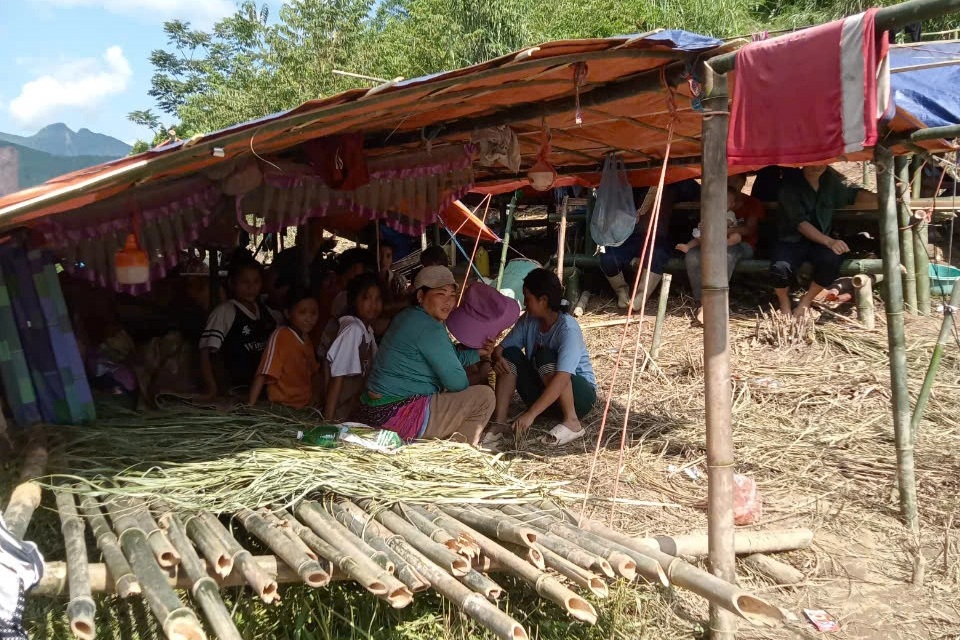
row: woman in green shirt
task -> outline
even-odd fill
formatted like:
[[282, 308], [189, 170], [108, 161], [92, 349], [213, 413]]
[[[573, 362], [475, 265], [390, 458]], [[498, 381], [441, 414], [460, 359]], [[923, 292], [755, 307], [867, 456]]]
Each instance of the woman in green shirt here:
[[382, 340], [355, 419], [368, 425], [393, 430], [405, 440], [424, 438], [453, 438], [476, 445], [494, 410], [495, 402], [493, 390], [485, 383], [491, 369], [489, 361], [492, 343], [479, 350], [457, 350], [450, 338], [444, 323], [457, 302], [457, 287], [452, 273], [445, 266], [429, 266], [419, 272], [414, 283], [418, 305], [405, 309], [394, 318]]

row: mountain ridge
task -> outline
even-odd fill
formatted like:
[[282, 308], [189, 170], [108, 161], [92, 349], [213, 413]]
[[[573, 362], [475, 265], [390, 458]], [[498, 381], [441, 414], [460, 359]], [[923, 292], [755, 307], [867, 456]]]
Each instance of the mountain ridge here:
[[4, 142], [14, 144], [57, 157], [74, 157], [93, 156], [111, 159], [123, 157], [130, 153], [131, 146], [111, 136], [94, 132], [84, 127], [75, 132], [62, 122], [58, 122], [45, 126], [32, 136], [22, 136], [0, 132], [0, 143]]
[[9, 147], [15, 148], [18, 152], [17, 187], [21, 190], [37, 185], [62, 175], [110, 161], [116, 159], [112, 157], [83, 155], [79, 156], [56, 156], [14, 143], [0, 140], [0, 148]]

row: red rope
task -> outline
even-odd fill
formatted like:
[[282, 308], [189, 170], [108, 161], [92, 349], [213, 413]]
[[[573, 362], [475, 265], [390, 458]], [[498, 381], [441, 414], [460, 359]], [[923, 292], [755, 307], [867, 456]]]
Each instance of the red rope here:
[[475, 256], [478, 249], [481, 236], [485, 227], [485, 222], [492, 196], [488, 194], [480, 204], [473, 211], [474, 216], [481, 205], [486, 204], [480, 226], [479, 227], [473, 250], [471, 254], [465, 274], [463, 283], [461, 286], [457, 305], [459, 306], [465, 291], [467, 280], [469, 278], [471, 270], [473, 266]]

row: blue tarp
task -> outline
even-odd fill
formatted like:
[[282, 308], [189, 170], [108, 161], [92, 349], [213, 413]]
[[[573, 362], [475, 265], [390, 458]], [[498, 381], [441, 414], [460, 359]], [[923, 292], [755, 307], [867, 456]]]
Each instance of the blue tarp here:
[[906, 111], [926, 127], [936, 127], [960, 123], [960, 64], [924, 69], [898, 72], [896, 70], [931, 63], [960, 60], [960, 42], [933, 42], [904, 47], [893, 47], [890, 51], [892, 97], [898, 110]]

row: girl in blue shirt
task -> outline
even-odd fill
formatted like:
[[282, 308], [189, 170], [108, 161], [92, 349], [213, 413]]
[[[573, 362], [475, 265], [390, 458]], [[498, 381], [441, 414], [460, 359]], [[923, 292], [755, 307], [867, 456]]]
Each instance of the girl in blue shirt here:
[[585, 433], [579, 419], [591, 410], [597, 399], [596, 381], [582, 333], [577, 321], [562, 310], [562, 286], [557, 276], [551, 270], [535, 269], [524, 278], [523, 290], [526, 312], [493, 353], [492, 360], [497, 376], [494, 422], [506, 423], [511, 398], [515, 389], [528, 408], [511, 425], [516, 432], [525, 432], [542, 413], [554, 406], [558, 407], [563, 419], [542, 439], [543, 444], [562, 445], [582, 437]]

